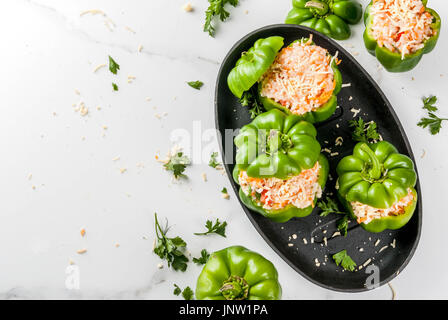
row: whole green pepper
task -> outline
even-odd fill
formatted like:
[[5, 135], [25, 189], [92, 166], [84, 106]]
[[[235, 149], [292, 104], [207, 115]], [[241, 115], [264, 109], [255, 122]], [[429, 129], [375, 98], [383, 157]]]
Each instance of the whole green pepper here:
[[258, 39], [248, 51], [243, 53], [240, 59], [236, 63], [235, 67], [230, 72], [227, 79], [228, 86], [231, 91], [236, 97], [241, 98], [244, 92], [250, 89], [260, 78], [272, 64], [278, 52], [283, 46], [284, 42], [284, 38], [279, 36], [272, 36], [265, 39]]
[[[337, 105], [337, 94], [340, 92], [342, 84], [342, 76], [338, 68], [337, 64], [335, 60], [333, 60], [331, 66], [333, 73], [335, 83], [335, 87], [333, 91], [332, 95], [328, 101], [317, 109], [313, 111], [308, 112], [299, 116], [304, 120], [313, 123], [321, 122], [329, 118], [335, 112]], [[260, 81], [258, 88], [259, 99], [267, 111], [276, 108], [283, 111], [288, 114], [293, 114], [290, 110], [272, 99], [265, 97], [261, 96], [262, 84]], [[297, 40], [290, 44], [291, 47], [295, 42], [300, 41], [306, 41], [309, 39], [300, 39], [302, 40]]]
[[213, 253], [204, 267], [197, 281], [195, 296], [199, 300], [277, 300], [281, 299], [282, 290], [278, 278], [278, 274], [276, 269], [272, 263], [259, 254], [249, 250], [241, 246], [233, 246]]
[[434, 33], [432, 37], [424, 41], [424, 47], [414, 52], [415, 53], [406, 54], [402, 60], [402, 54], [397, 51], [393, 52], [383, 46], [379, 46], [377, 42], [370, 33], [373, 17], [374, 16], [369, 12], [372, 5], [372, 1], [367, 7], [364, 16], [364, 22], [366, 27], [363, 36], [365, 45], [369, 53], [375, 56], [382, 65], [390, 72], [405, 72], [414, 68], [419, 62], [424, 54], [431, 52], [435, 47], [440, 34], [441, 22], [440, 16], [432, 9], [426, 7], [427, 0], [421, 0], [426, 9], [433, 17], [433, 21], [430, 26]]
[[417, 200], [417, 195], [414, 187], [416, 183], [417, 176], [414, 167], [413, 161], [405, 155], [398, 153], [397, 149], [391, 144], [385, 141], [372, 144], [361, 142], [355, 145], [352, 155], [343, 158], [337, 166], [336, 171], [338, 175], [338, 194], [343, 203], [355, 218], [350, 202], [356, 201], [370, 206], [376, 208], [388, 208], [408, 194], [408, 189], [412, 190], [414, 200], [410, 203], [403, 214], [375, 219], [368, 223], [360, 223], [365, 230], [372, 232], [380, 232], [386, 229], [398, 229], [405, 225], [411, 218], [415, 209]]
[[349, 38], [351, 34], [350, 28], [347, 24], [354, 24], [358, 23], [362, 16], [362, 6], [355, 1], [349, 0], [292, 0], [293, 8], [288, 14], [285, 23], [302, 25], [316, 30], [332, 38], [339, 40], [344, 40]]
[[[239, 183], [239, 175], [241, 171], [245, 171], [249, 177], [258, 178], [268, 178], [275, 177], [281, 179], [287, 179], [297, 175], [303, 170], [313, 168], [317, 161], [321, 165], [318, 182], [323, 190], [327, 180], [329, 169], [328, 161], [321, 153], [320, 143], [316, 139], [317, 132], [312, 124], [302, 120], [300, 116], [286, 114], [276, 109], [273, 109], [258, 116], [249, 124], [244, 126], [234, 140], [235, 144], [238, 149], [236, 156], [236, 164], [233, 171], [233, 177], [236, 183]], [[272, 210], [264, 209], [257, 201], [253, 201], [250, 196], [246, 195], [240, 187], [239, 195], [242, 202], [251, 209], [276, 222], [284, 222], [294, 217], [303, 217], [308, 215], [312, 212], [314, 205], [301, 209], [289, 204], [282, 209]], [[314, 204], [318, 201], [315, 197]]]

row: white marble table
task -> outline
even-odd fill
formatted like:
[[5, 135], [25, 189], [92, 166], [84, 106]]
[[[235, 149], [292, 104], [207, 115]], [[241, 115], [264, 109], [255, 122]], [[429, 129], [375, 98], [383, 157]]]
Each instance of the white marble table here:
[[[323, 289], [304, 279], [286, 264], [260, 237], [243, 212], [234, 193], [228, 201], [221, 198], [221, 187], [230, 187], [228, 179], [202, 162], [188, 168], [189, 182], [173, 183], [154, 157], [158, 152], [162, 157], [169, 149], [171, 132], [178, 129], [192, 130], [200, 124], [202, 132], [214, 128], [213, 98], [215, 78], [221, 61], [231, 46], [245, 34], [261, 26], [282, 22], [290, 6], [290, 1], [242, 0], [238, 8], [230, 8], [231, 18], [220, 25], [215, 38], [209, 37], [202, 29], [206, 1], [191, 0], [195, 11], [189, 13], [182, 11], [184, 0], [144, 1], [90, 0], [69, 1], [51, 0], [3, 0], [0, 6], [0, 26], [2, 33], [0, 94], [2, 98], [0, 124], [1, 169], [0, 180], [0, 298], [64, 298], [173, 299], [173, 284], [194, 286], [201, 268], [191, 263], [186, 273], [174, 272], [167, 268], [157, 269], [161, 259], [152, 253], [154, 212], [170, 220], [172, 235], [180, 235], [187, 241], [189, 250], [195, 257], [203, 247], [211, 251], [231, 245], [242, 244], [261, 253], [277, 265], [286, 299], [391, 299], [391, 290], [386, 286], [362, 294], [343, 294]], [[353, 37], [340, 43], [352, 53], [378, 83], [393, 105], [405, 129], [415, 153], [423, 191], [424, 207], [423, 233], [416, 254], [408, 266], [393, 282], [398, 298], [447, 298], [448, 274], [444, 271], [447, 262], [445, 227], [448, 223], [445, 182], [448, 178], [447, 149], [448, 123], [436, 137], [415, 125], [423, 114], [420, 99], [423, 95], [436, 94], [443, 113], [448, 114], [448, 33], [444, 29], [435, 51], [424, 58], [415, 70], [401, 74], [391, 74], [379, 68], [376, 59], [367, 53], [362, 42], [363, 25], [353, 27]], [[197, 237], [192, 234], [201, 230], [206, 218], [218, 218], [228, 220], [228, 237]], [[68, 290], [66, 284], [69, 261], [79, 270], [80, 289]], [[122, 66], [117, 75], [112, 75], [105, 67], [93, 73], [95, 67], [106, 62], [109, 54]], [[429, 0], [430, 4], [447, 21], [448, 5], [445, 0]], [[189, 88], [184, 82], [199, 79], [206, 83], [199, 92]], [[89, 113], [83, 116], [71, 106], [82, 101]], [[87, 14], [81, 17], [80, 13], [92, 9], [102, 10], [107, 16]], [[119, 92], [112, 92], [111, 82], [118, 83]], [[84, 227], [87, 233], [81, 238], [80, 229]], [[87, 248], [87, 253], [78, 254], [77, 250]], [[207, 173], [208, 181], [204, 182], [201, 175]], [[136, 78], [128, 84], [128, 76]]]

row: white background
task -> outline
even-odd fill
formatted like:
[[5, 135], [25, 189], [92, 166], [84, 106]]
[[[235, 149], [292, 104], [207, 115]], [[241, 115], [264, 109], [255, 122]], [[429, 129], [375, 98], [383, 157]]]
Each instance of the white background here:
[[[234, 193], [228, 201], [221, 198], [221, 187], [230, 187], [227, 177], [204, 164], [195, 164], [187, 169], [188, 181], [172, 183], [170, 176], [154, 158], [156, 154], [164, 156], [169, 149], [171, 131], [178, 129], [192, 131], [194, 121], [199, 121], [203, 130], [214, 128], [213, 98], [215, 81], [220, 62], [233, 44], [248, 32], [265, 25], [282, 22], [291, 6], [288, 0], [241, 0], [238, 8], [230, 8], [231, 18], [220, 24], [215, 39], [202, 32], [206, 0], [192, 0], [195, 11], [187, 13], [182, 10], [183, 0], [113, 0], [35, 0], [2, 0], [0, 8], [1, 51], [0, 110], [0, 298], [109, 298], [172, 299], [173, 284], [194, 287], [200, 268], [191, 263], [185, 274], [156, 266], [162, 261], [152, 252], [154, 211], [170, 220], [172, 236], [179, 235], [185, 239], [193, 256], [197, 256], [203, 247], [211, 251], [240, 244], [259, 252], [277, 265], [285, 299], [391, 299], [391, 290], [386, 286], [362, 294], [343, 294], [322, 289], [304, 279], [279, 258], [257, 233], [243, 212]], [[377, 60], [366, 52], [362, 40], [363, 24], [351, 28], [353, 37], [340, 43], [352, 53], [378, 83], [394, 107], [405, 129], [415, 154], [423, 191], [423, 232], [416, 254], [408, 266], [393, 282], [399, 299], [432, 298], [448, 298], [447, 285], [446, 227], [448, 220], [446, 201], [448, 122], [436, 137], [415, 125], [423, 114], [420, 97], [431, 94], [437, 95], [441, 114], [448, 116], [448, 33], [443, 29], [436, 49], [424, 58], [412, 72], [391, 74], [378, 67]], [[218, 218], [229, 222], [226, 239], [218, 236], [198, 237], [192, 234], [202, 230], [205, 220]], [[80, 269], [80, 290], [66, 290], [66, 269], [71, 258]], [[122, 66], [116, 77], [104, 68], [93, 74], [95, 66], [106, 62], [109, 54]], [[443, 0], [429, 0], [429, 6], [437, 10], [445, 24], [448, 16], [448, 3]], [[91, 9], [103, 10], [116, 25], [111, 32], [104, 23], [106, 16], [88, 14], [81, 17], [79, 13]], [[73, 104], [83, 101], [90, 112], [84, 117], [74, 111]], [[200, 92], [188, 87], [185, 81], [202, 80], [205, 84]], [[118, 83], [119, 92], [112, 92], [111, 82]], [[78, 233], [83, 226], [87, 232], [84, 238]], [[80, 255], [75, 251], [86, 247], [87, 253]], [[137, 77], [132, 83], [126, 83], [129, 75]], [[201, 180], [203, 171], [207, 174], [208, 182]], [[142, 52], [136, 52], [139, 45], [143, 46]]]

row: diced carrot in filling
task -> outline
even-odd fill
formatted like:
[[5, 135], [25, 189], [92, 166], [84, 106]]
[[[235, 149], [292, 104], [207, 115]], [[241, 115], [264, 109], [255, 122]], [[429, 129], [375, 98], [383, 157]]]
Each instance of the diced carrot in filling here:
[[246, 171], [241, 171], [239, 177], [239, 183], [244, 193], [252, 198], [251, 199], [260, 205], [265, 209], [272, 210], [282, 209], [288, 205], [292, 205], [298, 208], [305, 208], [310, 206], [314, 206], [314, 202], [315, 197], [320, 198], [322, 194], [322, 189], [318, 182], [320, 166], [317, 161], [313, 168], [304, 170], [298, 175], [288, 179], [284, 180], [276, 178], [253, 178], [248, 176]]
[[370, 12], [373, 16], [370, 33], [377, 42], [379, 46], [384, 47], [393, 52], [397, 52], [401, 54], [403, 60], [406, 54], [410, 54], [424, 47], [424, 41], [433, 36], [435, 31], [430, 26], [432, 22], [433, 18], [431, 14], [425, 10], [421, 0], [374, 0], [370, 10]]
[[351, 203], [353, 211], [357, 218], [358, 223], [368, 223], [375, 219], [390, 216], [396, 216], [400, 215], [404, 213], [407, 206], [411, 204], [414, 200], [414, 196], [411, 189], [408, 189], [408, 194], [404, 197], [398, 201], [394, 203], [391, 207], [384, 209], [377, 208], [364, 204], [355, 201]]
[[331, 66], [333, 59], [329, 54], [327, 50], [311, 43], [312, 37], [310, 34], [310, 40], [297, 42], [292, 45], [281, 50], [277, 56], [274, 62], [265, 74], [261, 77], [261, 95], [271, 99], [289, 109], [292, 113], [300, 115], [317, 109], [327, 102], [331, 97], [335, 87], [334, 75]]

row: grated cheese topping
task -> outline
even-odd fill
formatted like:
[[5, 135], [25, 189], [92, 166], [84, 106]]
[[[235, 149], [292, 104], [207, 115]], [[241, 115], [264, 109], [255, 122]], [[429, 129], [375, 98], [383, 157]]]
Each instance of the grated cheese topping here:
[[336, 57], [331, 57], [327, 50], [312, 43], [312, 35], [308, 41], [299, 41], [288, 47], [282, 49], [277, 56], [274, 62], [267, 71], [261, 78], [261, 95], [277, 102], [289, 109], [292, 113], [300, 115], [317, 109], [324, 104], [331, 98], [335, 85], [333, 70], [331, 66], [333, 59], [339, 63]]
[[397, 216], [404, 213], [406, 207], [414, 200], [414, 196], [411, 189], [408, 189], [408, 194], [404, 197], [398, 201], [394, 203], [391, 207], [385, 209], [377, 208], [364, 204], [355, 201], [351, 202], [352, 209], [357, 218], [357, 223], [363, 223], [367, 224], [373, 220], [376, 219], [389, 216]]
[[393, 52], [400, 52], [402, 60], [408, 54], [414, 53], [424, 47], [424, 41], [434, 35], [436, 31], [431, 28], [433, 18], [431, 14], [427, 12], [421, 0], [374, 0], [369, 12], [373, 15], [370, 33], [377, 42], [380, 47], [384, 47]]
[[257, 203], [265, 209], [272, 210], [282, 209], [288, 205], [292, 205], [302, 209], [310, 206], [314, 206], [314, 199], [322, 197], [322, 189], [318, 182], [320, 165], [317, 161], [313, 168], [303, 170], [300, 174], [288, 179], [284, 180], [273, 177], [271, 178], [253, 178], [248, 176], [246, 171], [241, 171], [239, 177], [239, 183], [244, 193], [249, 196]]

